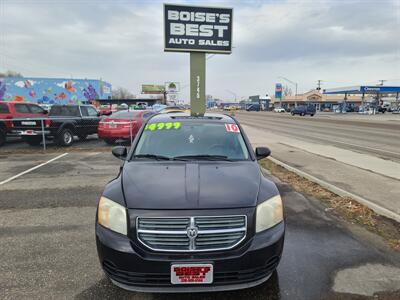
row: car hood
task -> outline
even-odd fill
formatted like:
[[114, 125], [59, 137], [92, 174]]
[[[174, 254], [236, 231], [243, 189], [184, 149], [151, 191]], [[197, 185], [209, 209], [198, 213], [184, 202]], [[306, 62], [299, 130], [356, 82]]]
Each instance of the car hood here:
[[122, 173], [122, 186], [128, 208], [141, 209], [201, 209], [224, 208], [235, 208], [256, 206], [261, 174], [258, 164], [252, 161], [211, 163], [179, 162], [151, 162], [147, 161], [139, 162], [125, 162]]

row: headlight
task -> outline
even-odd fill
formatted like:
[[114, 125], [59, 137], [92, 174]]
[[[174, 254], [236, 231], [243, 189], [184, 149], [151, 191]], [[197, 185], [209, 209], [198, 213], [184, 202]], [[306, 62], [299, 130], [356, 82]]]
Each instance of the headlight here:
[[109, 229], [122, 234], [127, 235], [127, 227], [126, 208], [115, 202], [105, 197], [101, 197], [99, 202], [98, 209], [98, 223], [105, 227], [109, 228]]
[[280, 195], [277, 195], [265, 201], [257, 206], [256, 219], [256, 233], [260, 232], [269, 228], [270, 228], [279, 223], [283, 220], [283, 208], [282, 201]]

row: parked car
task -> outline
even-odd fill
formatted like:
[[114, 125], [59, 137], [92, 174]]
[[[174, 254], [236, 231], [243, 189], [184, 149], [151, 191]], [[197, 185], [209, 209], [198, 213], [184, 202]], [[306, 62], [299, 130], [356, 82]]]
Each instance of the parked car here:
[[112, 114], [112, 113], [116, 111], [115, 109], [114, 111], [111, 105], [102, 105], [96, 109], [100, 112], [100, 115], [104, 116], [108, 116]]
[[38, 105], [48, 112], [49, 112], [52, 106], [52, 104], [38, 104]]
[[316, 111], [315, 107], [311, 106], [298, 106], [291, 110], [291, 115], [298, 115], [303, 116], [307, 115], [314, 116], [316, 112]]
[[392, 110], [392, 114], [400, 114], [400, 108], [393, 108]]
[[237, 107], [233, 105], [225, 105], [223, 109], [223, 110], [228, 111], [236, 111], [237, 109]]
[[46, 116], [47, 111], [38, 105], [33, 103], [21, 102], [6, 102], [0, 101], [0, 147], [5, 144], [7, 135], [12, 134], [14, 124], [13, 124], [12, 120], [16, 118], [38, 118]]
[[156, 113], [148, 110], [126, 111], [120, 111], [113, 114], [110, 117], [102, 119], [99, 123], [98, 128], [98, 132], [99, 138], [103, 139], [107, 144], [114, 144], [118, 140], [129, 140], [135, 136], [145, 120]]
[[257, 161], [268, 156], [271, 151], [266, 147], [257, 147], [254, 152], [241, 126], [235, 119], [223, 114], [206, 114], [202, 117], [195, 118], [181, 114], [156, 114], [143, 125], [129, 151], [123, 146], [113, 147], [113, 155], [124, 161], [118, 176], [107, 184], [98, 204], [95, 231], [97, 248], [100, 264], [108, 278], [116, 285], [127, 290], [151, 292], [183, 292], [216, 291], [248, 288], [265, 282], [278, 266], [283, 250], [285, 227], [282, 200], [274, 183], [263, 175]]
[[14, 121], [14, 128], [13, 132], [23, 137], [26, 142], [31, 145], [37, 145], [41, 144], [43, 132], [46, 138], [54, 139], [59, 146], [71, 146], [74, 141], [74, 136], [78, 136], [79, 140], [85, 140], [88, 135], [97, 133], [97, 129], [100, 118], [100, 114], [93, 105], [53, 105], [48, 115], [48, 117], [44, 122], [44, 133], [42, 129], [41, 122], [37, 121], [26, 122], [22, 121]]
[[377, 106], [376, 109], [376, 113], [380, 113], [384, 114], [387, 110], [387, 108], [382, 106]]
[[283, 113], [287, 111], [282, 107], [276, 107], [278, 108], [274, 108], [274, 112], [281, 113]]
[[168, 113], [166, 114], [173, 113], [186, 112], [190, 112], [190, 109], [184, 108], [186, 107], [176, 106], [169, 106], [159, 111], [159, 113], [163, 113], [161, 114]]
[[246, 109], [246, 111], [260, 111], [260, 104], [253, 104], [249, 105]]
[[153, 111], [158, 112], [162, 111], [163, 109], [167, 107], [167, 105], [157, 103], [155, 104], [151, 107]]

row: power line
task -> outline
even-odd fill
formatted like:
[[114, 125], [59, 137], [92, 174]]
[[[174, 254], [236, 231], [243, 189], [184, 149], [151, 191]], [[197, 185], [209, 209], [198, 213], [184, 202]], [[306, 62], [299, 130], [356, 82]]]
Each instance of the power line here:
[[386, 80], [379, 80], [380, 84], [379, 85], [383, 86], [384, 84], [384, 82], [388, 81]]

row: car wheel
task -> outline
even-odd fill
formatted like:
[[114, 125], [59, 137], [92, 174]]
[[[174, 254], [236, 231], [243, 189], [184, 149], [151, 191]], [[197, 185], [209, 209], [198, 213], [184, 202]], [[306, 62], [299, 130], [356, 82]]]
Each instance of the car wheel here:
[[5, 144], [6, 140], [6, 134], [4, 130], [0, 129], [0, 146], [3, 146]]
[[294, 116], [295, 115], [294, 112], [291, 112], [291, 115]]
[[311, 114], [311, 117], [315, 116], [313, 115], [315, 114]]
[[116, 140], [114, 139], [104, 139], [105, 142], [109, 145], [114, 145]]
[[24, 137], [23, 140], [27, 143], [32, 146], [39, 146], [42, 140], [42, 137], [34, 136], [30, 136], [28, 137]]
[[66, 128], [67, 129], [63, 129], [58, 136], [57, 140], [57, 144], [61, 146], [71, 146], [73, 143], [73, 133], [70, 129]]
[[304, 116], [305, 116], [305, 113], [302, 113], [299, 115]]

